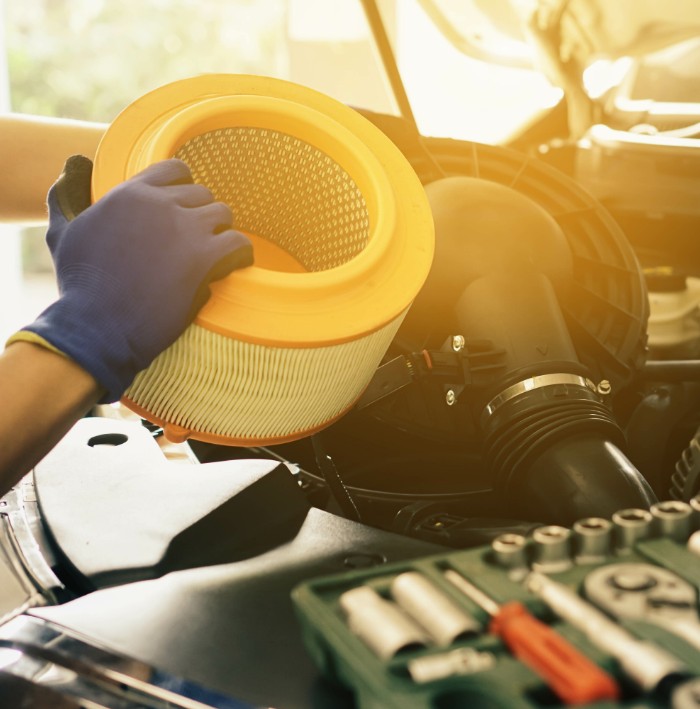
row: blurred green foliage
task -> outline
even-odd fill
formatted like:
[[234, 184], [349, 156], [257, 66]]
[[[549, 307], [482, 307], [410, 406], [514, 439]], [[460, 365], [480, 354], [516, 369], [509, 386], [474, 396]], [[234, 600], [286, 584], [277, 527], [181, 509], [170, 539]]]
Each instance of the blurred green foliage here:
[[[10, 85], [11, 107], [15, 112], [109, 123], [127, 105], [148, 91], [168, 82], [207, 72], [252, 73], [283, 77], [287, 74], [286, 13], [287, 0], [6, 0], [0, 6], [5, 12], [5, 37]], [[52, 273], [52, 263], [44, 242], [44, 226], [22, 229], [22, 259], [24, 272]]]
[[285, 33], [286, 0], [10, 0], [4, 3], [6, 36], [12, 108], [15, 112], [106, 122], [111, 121], [122, 108], [151, 89], [177, 79], [208, 72], [230, 72], [285, 76], [287, 62]]

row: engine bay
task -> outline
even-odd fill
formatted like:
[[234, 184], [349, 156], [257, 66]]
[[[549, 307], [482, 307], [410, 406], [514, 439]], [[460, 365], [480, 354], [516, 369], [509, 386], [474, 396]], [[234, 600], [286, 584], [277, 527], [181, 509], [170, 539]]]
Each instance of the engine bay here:
[[[365, 391], [346, 414], [315, 434], [267, 447], [167, 441], [164, 429], [119, 405], [93, 409], [1, 503], [0, 695], [18, 706], [351, 708], [396, 707], [552, 707], [567, 704], [685, 709], [699, 705], [697, 611], [700, 510], [700, 109], [697, 79], [698, 28], [691, 21], [660, 24], [653, 3], [645, 3], [623, 33], [610, 31], [619, 19], [601, 2], [538, 3], [529, 38], [550, 77], [557, 77], [565, 99], [500, 145], [420, 134], [375, 3], [362, 2], [403, 116], [356, 109], [400, 149], [428, 196], [437, 238], [432, 269]], [[580, 696], [558, 686], [541, 666], [521, 660], [488, 621], [515, 601], [595, 663], [579, 673], [591, 680]], [[601, 54], [610, 62], [625, 57], [625, 79], [594, 98], [581, 84], [582, 65]], [[447, 33], [444, 3], [420, 2]], [[481, 57], [483, 33], [457, 39]], [[495, 11], [482, 2], [471, 19]]]
[[[364, 397], [350, 414], [310, 440], [272, 448], [271, 453], [296, 465], [314, 503], [323, 506], [343, 486], [354, 500], [339, 508], [377, 527], [459, 546], [483, 543], [501, 532], [538, 523], [570, 523], [590, 513], [605, 514], [628, 505], [616, 499], [610, 477], [590, 483], [601, 498], [564, 512], [552, 482], [542, 482], [544, 500], [537, 507], [532, 491], [502, 482], [512, 473], [513, 461], [538, 455], [527, 447], [500, 454], [504, 464], [488, 458], [489, 435], [499, 453], [511, 436], [509, 426], [526, 426], [520, 410], [500, 434], [482, 429], [485, 406], [505, 390], [516, 396], [518, 382], [542, 376], [546, 392], [559, 385], [573, 387], [571, 398], [592, 402], [581, 406], [576, 437], [593, 428], [607, 428], [604, 447], [619, 443], [628, 462], [612, 462], [615, 471], [637, 469], [639, 484], [647, 483], [656, 499], [690, 500], [700, 489], [692, 455], [698, 422], [694, 357], [697, 274], [699, 266], [691, 235], [697, 231], [699, 215], [648, 212], [641, 202], [632, 214], [628, 204], [616, 210], [614, 197], [607, 206], [560, 169], [560, 157], [532, 157], [512, 149], [417, 136], [402, 120], [369, 114], [405, 154], [435, 199], [439, 261]], [[587, 442], [562, 455], [570, 466], [581, 466], [578, 484], [604, 464], [594, 451], [602, 444]], [[457, 302], [469, 280], [486, 276], [494, 282], [476, 295], [471, 313], [457, 313]], [[195, 452], [202, 461], [222, 459], [231, 453], [193, 441]], [[508, 331], [507, 338], [494, 343], [487, 323], [497, 321]], [[572, 163], [591, 161], [585, 141]], [[541, 219], [544, 226], [534, 231], [527, 219]], [[565, 438], [573, 429], [550, 433]], [[537, 275], [520, 276], [523, 270], [538, 270]], [[535, 352], [519, 360], [520, 351]], [[458, 218], [450, 211], [457, 202]]]

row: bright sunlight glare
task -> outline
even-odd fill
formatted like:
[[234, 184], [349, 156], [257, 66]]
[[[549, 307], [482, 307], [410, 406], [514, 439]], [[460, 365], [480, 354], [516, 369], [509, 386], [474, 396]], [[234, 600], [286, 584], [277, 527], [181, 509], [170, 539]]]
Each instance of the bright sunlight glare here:
[[497, 66], [476, 60], [461, 53], [446, 41], [437, 29], [429, 22], [418, 3], [398, 3], [397, 8], [397, 52], [399, 65], [419, 128], [423, 134], [494, 143], [506, 140], [516, 129], [558, 103], [562, 97], [562, 90], [551, 85], [538, 71]]

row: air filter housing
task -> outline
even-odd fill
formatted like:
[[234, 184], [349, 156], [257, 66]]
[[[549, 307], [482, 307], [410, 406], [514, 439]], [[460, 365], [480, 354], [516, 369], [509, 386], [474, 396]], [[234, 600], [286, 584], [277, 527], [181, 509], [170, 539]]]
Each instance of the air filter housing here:
[[215, 443], [249, 446], [278, 443], [310, 435], [343, 415], [365, 389], [430, 268], [433, 250], [433, 229], [430, 209], [423, 188], [407, 160], [384, 134], [354, 110], [308, 88], [270, 78], [239, 75], [208, 75], [168, 84], [148, 94], [126, 108], [109, 127], [97, 151], [93, 175], [94, 199], [157, 160], [176, 156], [188, 164], [196, 182], [204, 184], [233, 210], [236, 228], [252, 237], [256, 265], [233, 273], [212, 285], [212, 296], [186, 331], [135, 379], [122, 401], [136, 412], [163, 427], [172, 441], [191, 437]]

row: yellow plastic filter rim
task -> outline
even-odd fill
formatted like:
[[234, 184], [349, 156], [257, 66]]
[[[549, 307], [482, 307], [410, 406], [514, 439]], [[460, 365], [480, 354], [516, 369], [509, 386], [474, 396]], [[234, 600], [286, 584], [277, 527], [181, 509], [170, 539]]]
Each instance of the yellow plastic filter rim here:
[[181, 80], [151, 91], [124, 109], [109, 127], [98, 147], [93, 169], [93, 200], [154, 162], [172, 157], [191, 137], [221, 128], [244, 127], [272, 129], [306, 142], [334, 160], [356, 184], [365, 199], [369, 223], [369, 241], [362, 251], [344, 264], [322, 271], [297, 273], [274, 271], [255, 265], [233, 273], [212, 285], [212, 296], [199, 313], [194, 323], [208, 330], [243, 341], [275, 347], [295, 348], [324, 346], [348, 342], [378, 330], [401, 315], [415, 298], [429, 271], [433, 254], [433, 229], [431, 213], [423, 187], [404, 156], [384, 134], [358, 112], [312, 89], [278, 79], [247, 75], [212, 74]]

